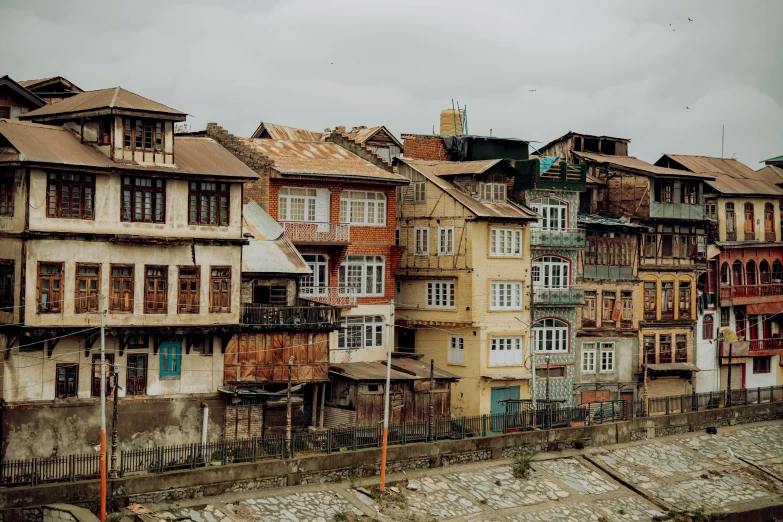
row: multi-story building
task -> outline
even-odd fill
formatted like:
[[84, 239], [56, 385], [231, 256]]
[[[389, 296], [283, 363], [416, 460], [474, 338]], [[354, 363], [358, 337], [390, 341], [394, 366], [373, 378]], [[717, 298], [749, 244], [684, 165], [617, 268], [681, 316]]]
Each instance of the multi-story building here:
[[392, 172], [391, 165], [370, 152], [359, 148], [354, 153], [331, 141], [308, 141], [300, 129], [287, 128], [289, 133], [296, 131], [297, 140], [282, 140], [267, 138], [237, 138], [215, 124], [208, 124], [207, 134], [223, 144], [260, 174], [260, 180], [245, 184], [244, 197], [255, 201], [279, 222], [312, 271], [312, 275], [302, 277], [299, 297], [342, 308], [340, 331], [330, 334], [330, 361], [337, 363], [381, 360], [386, 358], [386, 349], [392, 341], [389, 332], [394, 296], [394, 274], [399, 263], [401, 248], [395, 244], [396, 216], [396, 187], [409, 183], [407, 179]]
[[[781, 242], [780, 206], [783, 199], [783, 189], [762, 177], [758, 173], [735, 159], [666, 154], [658, 160], [657, 165], [690, 172], [707, 172], [715, 178], [705, 181], [705, 214], [712, 224], [711, 233], [712, 252], [707, 271], [700, 284], [702, 290], [697, 334], [700, 374], [698, 380], [698, 391], [726, 390], [729, 370], [732, 377], [732, 389], [764, 387], [776, 384], [776, 376], [783, 352], [783, 321], [779, 315], [783, 310], [783, 246]], [[731, 367], [728, 360], [728, 343], [722, 340], [730, 335], [725, 330], [729, 330], [740, 339], [748, 341], [748, 351], [732, 352]]]
[[398, 350], [424, 354], [424, 360], [434, 360], [436, 365], [461, 378], [451, 393], [451, 407], [454, 414], [473, 415], [503, 412], [505, 405], [497, 400], [530, 398], [530, 226], [538, 217], [532, 210], [507, 199], [507, 188], [520, 173], [504, 160], [494, 159], [460, 162], [412, 159], [405, 157], [397, 160], [398, 172], [412, 183], [400, 189], [397, 201], [398, 242], [405, 250], [397, 275], [395, 297]]
[[0, 78], [0, 118], [13, 119], [17, 119], [20, 115], [36, 109], [45, 105], [46, 101], [29, 91], [6, 75]]
[[51, 104], [76, 95], [83, 92], [83, 90], [65, 78], [57, 76], [32, 80], [24, 80], [19, 82], [20, 85], [43, 100], [48, 104]]
[[[97, 439], [101, 368], [99, 354], [101, 313], [104, 309], [106, 358], [120, 388], [123, 439], [134, 444], [192, 442], [200, 440], [202, 403], [210, 405], [209, 437], [219, 437], [223, 414], [216, 388], [222, 383], [223, 361], [219, 354], [238, 327], [242, 244], [242, 184], [258, 176], [216, 142], [206, 137], [174, 137], [173, 124], [185, 120], [186, 114], [118, 87], [82, 93], [19, 116], [29, 121], [0, 120], [0, 231], [2, 235], [0, 307], [2, 326], [2, 393], [7, 405], [4, 415], [6, 433], [5, 457], [12, 458], [86, 452]], [[143, 424], [132, 420], [139, 409], [155, 411]]]

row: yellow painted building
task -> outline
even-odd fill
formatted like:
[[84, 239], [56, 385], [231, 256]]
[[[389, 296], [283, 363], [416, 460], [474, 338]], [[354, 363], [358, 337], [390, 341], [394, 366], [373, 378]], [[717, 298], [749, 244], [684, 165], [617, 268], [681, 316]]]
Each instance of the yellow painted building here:
[[435, 365], [461, 377], [451, 394], [451, 412], [455, 415], [489, 414], [504, 406], [496, 400], [507, 398], [530, 398], [530, 224], [539, 218], [533, 210], [506, 200], [507, 186], [517, 172], [504, 160], [445, 162], [401, 158], [397, 172], [411, 180], [411, 185], [399, 189], [397, 212], [399, 245], [405, 246], [395, 288], [397, 350], [422, 354], [424, 360], [434, 359]]

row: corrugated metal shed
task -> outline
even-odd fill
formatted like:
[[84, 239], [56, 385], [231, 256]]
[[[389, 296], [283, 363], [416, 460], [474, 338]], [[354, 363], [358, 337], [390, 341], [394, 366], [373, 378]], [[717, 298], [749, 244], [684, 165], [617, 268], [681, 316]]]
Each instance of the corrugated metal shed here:
[[[385, 381], [387, 369], [385, 362], [377, 361], [373, 362], [337, 363], [330, 364], [330, 373], [358, 381]], [[430, 378], [430, 365], [422, 362], [410, 359], [398, 359], [392, 361], [391, 378], [392, 382], [399, 381], [424, 380]], [[450, 380], [457, 381], [460, 377], [435, 366], [434, 371], [434, 378], [440, 380]]]
[[[464, 162], [437, 161], [400, 158], [398, 159], [411, 167], [437, 186], [446, 192], [478, 217], [535, 220], [541, 218], [537, 213], [525, 206], [509, 201], [505, 203], [490, 203], [478, 201], [460, 187], [441, 176], [456, 174], [479, 174], [485, 172], [491, 167], [500, 163], [504, 164], [515, 173], [516, 171], [504, 160], [491, 160]], [[443, 172], [439, 176], [436, 171]]]
[[168, 115], [171, 119], [184, 120], [187, 114], [119, 87], [104, 89], [84, 92], [50, 105], [45, 106], [25, 114], [23, 118], [32, 120], [50, 116], [99, 111], [105, 110], [107, 114], [112, 113], [114, 109], [121, 111], [134, 111], [158, 113], [162, 115]]
[[632, 156], [623, 156], [605, 155], [596, 153], [578, 152], [572, 152], [576, 156], [591, 162], [611, 165], [617, 168], [624, 169], [643, 174], [650, 175], [654, 177], [660, 176], [665, 177], [688, 177], [704, 179], [712, 179], [713, 175], [697, 172], [691, 172], [663, 167], [656, 166]]
[[318, 142], [322, 140], [324, 133], [317, 132], [293, 127], [280, 125], [271, 123], [261, 122], [252, 135], [252, 138], [259, 138], [280, 140], [308, 142]]
[[282, 226], [274, 220], [253, 200], [243, 205], [243, 233], [253, 235], [247, 245], [243, 246], [242, 259], [242, 273], [282, 273], [302, 275], [310, 274], [311, 270], [291, 242], [285, 235]]
[[338, 177], [345, 177], [408, 184], [408, 179], [380, 168], [334, 143], [326, 142], [301, 142], [280, 140], [240, 138], [249, 146], [274, 161], [273, 169], [281, 174], [313, 176]]
[[720, 158], [703, 156], [687, 155], [665, 154], [662, 158], [669, 158], [692, 172], [711, 173], [715, 173], [724, 174], [734, 178], [747, 179], [755, 179], [755, 171], [746, 165], [733, 158]]
[[246, 179], [257, 179], [258, 175], [233, 155], [212, 139], [203, 137], [174, 137], [175, 165], [146, 164], [142, 165], [132, 162], [114, 162], [93, 145], [80, 143], [79, 137], [64, 127], [38, 124], [13, 120], [0, 119], [0, 133], [20, 153], [11, 155], [7, 154], [0, 156], [0, 162], [27, 162], [36, 164], [55, 165], [114, 170], [118, 169], [171, 174], [208, 176], [217, 178]]
[[762, 196], [783, 196], [783, 189], [767, 181], [752, 179], [746, 179], [734, 178], [727, 175], [720, 174], [716, 174], [715, 179], [706, 181], [706, 183], [719, 193], [725, 195]]

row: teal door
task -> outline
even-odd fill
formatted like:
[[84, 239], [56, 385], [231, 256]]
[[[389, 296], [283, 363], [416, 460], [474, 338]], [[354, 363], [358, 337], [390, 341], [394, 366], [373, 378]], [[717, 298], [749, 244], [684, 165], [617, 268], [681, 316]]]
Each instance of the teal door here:
[[506, 408], [505, 403], [497, 401], [508, 399], [514, 399], [518, 400], [520, 397], [520, 386], [513, 386], [511, 387], [495, 387], [491, 388], [491, 409], [490, 407], [491, 416], [490, 429], [494, 432], [502, 432], [504, 424], [503, 414], [505, 414]]

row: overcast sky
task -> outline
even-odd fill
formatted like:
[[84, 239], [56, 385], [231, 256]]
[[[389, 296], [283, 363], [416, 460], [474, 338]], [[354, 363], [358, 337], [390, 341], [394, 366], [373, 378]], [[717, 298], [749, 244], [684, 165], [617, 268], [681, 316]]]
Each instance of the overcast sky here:
[[0, 72], [18, 80], [60, 75], [86, 90], [118, 85], [191, 114], [188, 120], [194, 131], [215, 120], [236, 135], [249, 135], [261, 120], [319, 131], [337, 125], [386, 125], [393, 133], [431, 133], [440, 112], [455, 100], [467, 106], [469, 132], [547, 142], [569, 131], [632, 138], [629, 153], [653, 163], [663, 152], [720, 156], [722, 123], [725, 127], [725, 156], [737, 158], [756, 169], [762, 159], [783, 154], [783, 1], [621, 1], [523, 2], [449, 1], [268, 1], [176, 2], [168, 0], [122, 2], [4, 1], [0, 7]]

